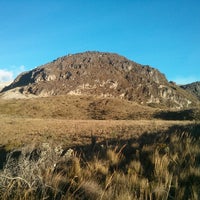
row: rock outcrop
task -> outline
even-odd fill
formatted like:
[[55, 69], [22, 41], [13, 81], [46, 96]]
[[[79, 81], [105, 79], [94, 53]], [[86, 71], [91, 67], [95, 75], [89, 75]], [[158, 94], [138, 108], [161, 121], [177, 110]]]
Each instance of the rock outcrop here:
[[22, 94], [26, 95], [30, 94], [38, 96], [65, 95], [63, 94], [80, 95], [92, 95], [104, 97], [115, 97], [130, 100], [142, 104], [163, 105], [169, 107], [173, 107], [180, 108], [189, 106], [196, 103], [197, 99], [184, 90], [172, 83], [168, 82], [164, 75], [157, 70], [147, 65], [141, 65], [119, 55], [111, 53], [93, 52], [86, 52], [72, 55], [68, 55], [57, 59], [52, 62], [36, 68], [30, 71], [21, 74], [8, 86], [1, 91], [5, 93], [10, 90], [17, 89]]
[[181, 84], [181, 88], [182, 88], [186, 90], [192, 94], [195, 95], [200, 101], [200, 81], [196, 81], [198, 82], [194, 82], [190, 84], [182, 85]]

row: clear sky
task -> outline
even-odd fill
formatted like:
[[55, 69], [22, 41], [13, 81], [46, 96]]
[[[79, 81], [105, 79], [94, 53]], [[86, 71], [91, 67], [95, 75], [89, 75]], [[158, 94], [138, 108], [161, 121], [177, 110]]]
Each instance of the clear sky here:
[[76, 53], [93, 50], [117, 53], [141, 64], [147, 64], [158, 69], [166, 75], [167, 79], [177, 82], [179, 84], [189, 83], [195, 81], [200, 81], [200, 0], [0, 0], [0, 82], [8, 81], [16, 77], [20, 72], [29, 70], [53, 60], [61, 56], [68, 54]]

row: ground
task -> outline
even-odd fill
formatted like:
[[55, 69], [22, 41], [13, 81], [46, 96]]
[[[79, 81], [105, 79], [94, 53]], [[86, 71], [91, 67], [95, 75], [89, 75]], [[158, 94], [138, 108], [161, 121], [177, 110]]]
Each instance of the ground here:
[[144, 133], [161, 132], [167, 131], [167, 130], [176, 125], [183, 126], [195, 123], [191, 121], [177, 121], [155, 120], [74, 120], [56, 119], [48, 118], [50, 119], [34, 118], [12, 117], [4, 117], [0, 116], [0, 128], [1, 126], [0, 139], [1, 137], [0, 145], [5, 145], [9, 148], [18, 147], [29, 144], [37, 143], [41, 143], [45, 142], [61, 144], [66, 146], [83, 145], [87, 144], [91, 142], [91, 136], [95, 136], [99, 142], [104, 140], [115, 139], [125, 139], [136, 138], [140, 136]]
[[[194, 118], [200, 114], [187, 111], [170, 111], [139, 105], [133, 102], [120, 100], [88, 97], [61, 96], [61, 97], [30, 99], [20, 99], [0, 100], [0, 196], [0, 200], [15, 199], [30, 199], [34, 200], [43, 199], [53, 200], [96, 199], [112, 200], [133, 199], [189, 199], [196, 200], [200, 198], [199, 188], [200, 184], [200, 150], [199, 137], [200, 125], [199, 120]], [[177, 117], [183, 120], [172, 120]], [[171, 120], [164, 120], [166, 117]]]

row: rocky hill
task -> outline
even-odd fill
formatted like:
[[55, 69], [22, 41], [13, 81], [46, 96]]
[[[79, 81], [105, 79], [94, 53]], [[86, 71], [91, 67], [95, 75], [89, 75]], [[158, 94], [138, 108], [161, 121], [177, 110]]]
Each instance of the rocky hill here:
[[188, 107], [192, 105], [195, 105], [198, 100], [191, 94], [177, 86], [176, 84], [168, 82], [164, 75], [157, 70], [147, 65], [142, 65], [134, 62], [124, 57], [114, 53], [92, 52], [86, 52], [65, 56], [57, 59], [52, 62], [36, 68], [32, 70], [21, 74], [8, 86], [1, 91], [1, 97], [5, 96], [10, 91], [18, 92], [23, 95], [46, 96], [71, 94], [69, 95], [88, 95], [104, 97], [115, 97], [132, 101], [145, 105], [173, 107], [179, 108]]
[[200, 100], [200, 81], [199, 81], [189, 84], [183, 85], [180, 87], [186, 90], [194, 95]]
[[12, 83], [10, 82], [0, 82], [0, 91], [5, 87], [10, 84]]

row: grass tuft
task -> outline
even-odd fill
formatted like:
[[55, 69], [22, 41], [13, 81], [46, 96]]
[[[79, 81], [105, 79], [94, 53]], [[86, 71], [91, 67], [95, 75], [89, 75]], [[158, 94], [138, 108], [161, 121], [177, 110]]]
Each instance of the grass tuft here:
[[48, 143], [44, 143], [39, 146], [26, 147], [9, 153], [7, 157], [6, 163], [0, 173], [0, 200], [27, 200], [36, 200], [40, 199], [57, 200], [87, 199], [90, 200], [120, 200], [124, 199], [149, 200], [155, 200], [188, 199], [195, 200], [200, 199], [200, 140], [196, 132], [192, 133], [189, 128], [187, 131], [168, 134], [159, 136], [156, 134], [141, 135], [138, 139], [118, 141], [110, 141], [106, 140], [106, 145], [96, 142], [91, 153], [91, 144], [74, 148], [64, 150], [63, 147]]

